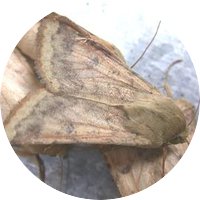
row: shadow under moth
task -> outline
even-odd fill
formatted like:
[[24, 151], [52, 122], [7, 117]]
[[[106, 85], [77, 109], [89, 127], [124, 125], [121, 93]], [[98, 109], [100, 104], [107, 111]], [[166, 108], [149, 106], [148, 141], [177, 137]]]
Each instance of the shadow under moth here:
[[[14, 107], [9, 114], [5, 117], [4, 124], [7, 135], [10, 142], [13, 146], [47, 147], [49, 145], [59, 145], [81, 143], [91, 144], [118, 145], [153, 149], [161, 147], [166, 144], [184, 142], [187, 136], [186, 120], [183, 113], [174, 100], [162, 94], [154, 87], [128, 68], [120, 52], [114, 46], [92, 34], [65, 17], [52, 13], [37, 23], [31, 40], [26, 38], [26, 42], [30, 43], [30, 49], [24, 48], [22, 42], [17, 45], [24, 54], [28, 54], [35, 62], [32, 74], [33, 76], [37, 75], [39, 82], [36, 87], [32, 87], [33, 83], [29, 83], [30, 87], [24, 95], [24, 99], [16, 100]], [[3, 83], [2, 90], [5, 88]]]

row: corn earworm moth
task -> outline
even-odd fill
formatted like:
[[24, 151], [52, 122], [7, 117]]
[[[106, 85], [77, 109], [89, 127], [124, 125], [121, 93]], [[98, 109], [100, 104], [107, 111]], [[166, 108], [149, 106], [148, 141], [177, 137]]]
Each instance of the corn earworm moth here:
[[65, 17], [52, 13], [40, 21], [36, 41], [36, 63], [35, 70], [42, 83], [42, 89], [38, 89], [28, 95], [14, 110], [5, 121], [5, 127], [8, 137], [12, 144], [25, 144], [80, 143], [113, 144], [142, 147], [155, 148], [171, 142], [174, 138], [181, 137], [186, 129], [186, 124], [184, 116], [181, 111], [171, 99], [160, 94], [158, 90], [129, 69], [117, 49], [92, 34]]

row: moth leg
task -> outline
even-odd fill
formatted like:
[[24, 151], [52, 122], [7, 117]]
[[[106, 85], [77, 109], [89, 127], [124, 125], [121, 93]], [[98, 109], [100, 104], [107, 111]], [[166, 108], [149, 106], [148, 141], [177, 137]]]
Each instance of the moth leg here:
[[45, 168], [44, 163], [39, 154], [36, 154], [35, 156], [37, 163], [39, 171], [39, 177], [41, 181], [45, 182]]
[[168, 150], [168, 146], [167, 145], [163, 145], [162, 150], [163, 154], [162, 152], [163, 155], [162, 160], [162, 168], [161, 177], [164, 177], [165, 175], [165, 163], [167, 156]]

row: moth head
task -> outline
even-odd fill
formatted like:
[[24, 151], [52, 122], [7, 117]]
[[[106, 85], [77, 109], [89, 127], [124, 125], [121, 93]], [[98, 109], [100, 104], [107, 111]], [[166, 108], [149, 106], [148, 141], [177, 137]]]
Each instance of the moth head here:
[[188, 128], [186, 128], [185, 131], [184, 131], [173, 138], [167, 143], [170, 144], [177, 144], [184, 143], [188, 143], [187, 136], [188, 138], [189, 132]]
[[184, 116], [182, 112], [172, 99], [161, 95], [139, 94], [134, 102], [123, 106], [126, 113], [128, 119], [125, 126], [131, 133], [135, 134], [139, 137], [143, 138], [149, 141], [149, 143], [147, 147], [151, 148], [155, 148], [164, 145], [162, 144], [175, 143], [179, 143], [186, 138], [188, 133], [186, 129], [186, 121]]
[[[184, 131], [176, 136], [169, 142], [170, 144], [187, 143], [189, 144], [188, 139], [187, 139], [189, 135], [191, 132], [190, 126], [194, 127], [192, 126], [195, 124], [196, 124], [198, 116], [200, 100], [199, 101], [197, 106], [196, 109], [190, 103], [183, 99], [180, 99], [176, 101], [181, 109], [182, 110], [186, 113], [187, 123], [185, 131]], [[187, 117], [188, 115], [189, 117], [189, 118]]]

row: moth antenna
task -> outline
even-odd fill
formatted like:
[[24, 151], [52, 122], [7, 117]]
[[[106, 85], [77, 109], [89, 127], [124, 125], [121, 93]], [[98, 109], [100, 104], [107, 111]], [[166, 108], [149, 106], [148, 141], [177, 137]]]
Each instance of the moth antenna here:
[[150, 46], [154, 40], [158, 32], [161, 22], [162, 21], [159, 21], [156, 31], [153, 37], [143, 52], [133, 65], [130, 67], [131, 69], [135, 66], [137, 65], [137, 64], [142, 58]]
[[41, 181], [45, 182], [45, 168], [44, 163], [39, 154], [36, 154], [35, 157], [38, 165], [39, 171], [39, 177]]
[[173, 66], [183, 61], [182, 59], [180, 59], [173, 61], [167, 68], [167, 69], [165, 73], [164, 82], [163, 86], [166, 92], [167, 96], [172, 98], [173, 97], [171, 89], [171, 87], [170, 87], [168, 82], [169, 74], [170, 71]]

